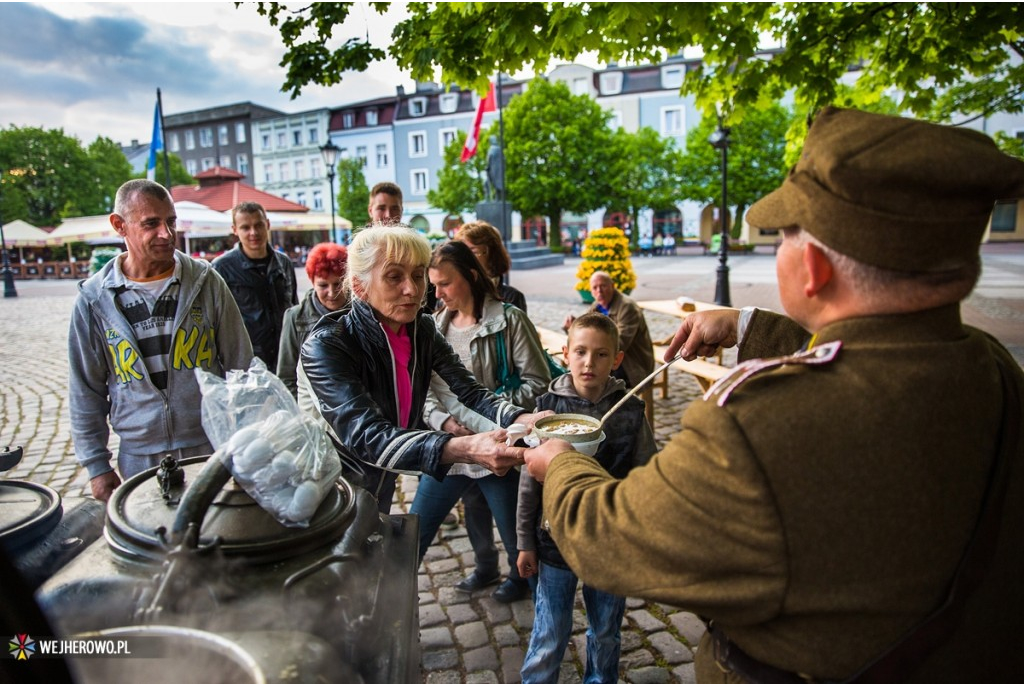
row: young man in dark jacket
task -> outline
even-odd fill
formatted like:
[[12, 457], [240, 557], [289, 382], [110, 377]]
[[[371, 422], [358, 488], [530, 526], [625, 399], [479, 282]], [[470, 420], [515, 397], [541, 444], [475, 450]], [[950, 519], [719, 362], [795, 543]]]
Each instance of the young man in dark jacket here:
[[293, 266], [288, 257], [270, 248], [270, 223], [263, 206], [254, 202], [242, 202], [232, 209], [232, 231], [238, 238], [238, 245], [213, 261], [213, 267], [226, 281], [239, 307], [256, 356], [262, 359], [270, 370], [276, 370], [284, 312], [291, 306], [298, 304], [296, 279]]

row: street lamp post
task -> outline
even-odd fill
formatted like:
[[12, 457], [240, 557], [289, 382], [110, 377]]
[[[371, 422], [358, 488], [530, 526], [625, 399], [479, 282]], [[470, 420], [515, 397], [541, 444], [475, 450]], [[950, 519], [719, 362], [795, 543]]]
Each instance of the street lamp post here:
[[335, 175], [335, 165], [340, 149], [329, 139], [327, 143], [320, 148], [323, 160], [327, 169], [327, 174], [330, 187], [331, 209], [331, 239], [335, 242], [340, 242], [336, 233], [336, 219], [334, 183]]
[[2, 203], [2, 177], [0, 177], [0, 250], [2, 250], [2, 269], [4, 284], [4, 298], [16, 297], [18, 296], [13, 277], [13, 272], [10, 266], [9, 255], [3, 230]]
[[721, 151], [721, 173], [722, 185], [720, 215], [721, 225], [721, 236], [715, 298], [715, 304], [723, 306], [731, 306], [729, 279], [728, 255], [729, 233], [727, 205], [727, 152], [729, 144], [730, 128], [722, 125], [723, 120], [721, 113], [718, 113], [718, 129], [709, 136], [709, 143], [716, 149]]

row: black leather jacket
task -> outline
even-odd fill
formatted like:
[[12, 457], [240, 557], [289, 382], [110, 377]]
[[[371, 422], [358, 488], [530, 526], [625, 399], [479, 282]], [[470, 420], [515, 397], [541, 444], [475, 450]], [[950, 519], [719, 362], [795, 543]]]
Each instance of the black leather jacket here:
[[524, 410], [499, 398], [477, 382], [461, 363], [437, 328], [431, 316], [420, 313], [408, 329], [412, 342], [412, 355], [408, 364], [412, 388], [411, 428], [399, 427], [394, 360], [387, 338], [370, 305], [354, 298], [349, 309], [325, 315], [313, 328], [302, 347], [301, 364], [316, 397], [321, 414], [337, 435], [345, 477], [375, 493], [383, 479], [396, 477], [397, 473], [426, 473], [439, 480], [444, 478], [450, 466], [441, 464], [442, 450], [452, 434], [426, 430], [421, 416], [432, 376], [447, 385], [463, 404], [503, 427], [510, 425]]
[[273, 372], [276, 368], [284, 313], [290, 307], [298, 303], [294, 267], [288, 257], [272, 248], [268, 248], [272, 258], [268, 267], [266, 278], [261, 277], [256, 264], [245, 255], [239, 246], [235, 247], [214, 260], [212, 265], [226, 282], [240, 310], [252, 343], [254, 354], [262, 359]]

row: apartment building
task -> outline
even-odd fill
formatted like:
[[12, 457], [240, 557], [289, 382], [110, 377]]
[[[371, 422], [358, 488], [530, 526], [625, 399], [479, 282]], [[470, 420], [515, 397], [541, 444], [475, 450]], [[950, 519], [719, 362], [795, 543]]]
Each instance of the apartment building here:
[[252, 123], [253, 135], [253, 166], [256, 186], [261, 190], [306, 207], [316, 212], [330, 211], [330, 188], [320, 148], [328, 142], [332, 110], [324, 108], [302, 112], [258, 119]]

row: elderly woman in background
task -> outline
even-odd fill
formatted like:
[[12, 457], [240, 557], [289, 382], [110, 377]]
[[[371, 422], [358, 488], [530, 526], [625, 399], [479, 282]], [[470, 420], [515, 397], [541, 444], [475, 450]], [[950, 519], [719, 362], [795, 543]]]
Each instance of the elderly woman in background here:
[[[404, 225], [360, 231], [348, 249], [348, 271], [345, 282], [352, 308], [327, 315], [315, 325], [302, 347], [299, 388], [306, 382], [317, 400], [317, 407], [341, 453], [344, 477], [374, 494], [381, 512], [388, 513], [398, 473], [425, 473], [441, 481], [454, 463], [476, 463], [501, 476], [522, 462], [523, 448], [505, 446], [505, 427], [516, 421], [531, 425], [538, 417], [498, 397], [477, 382], [459, 361], [429, 315], [419, 313], [425, 292], [430, 249], [427, 239]], [[448, 432], [425, 430], [422, 415], [432, 377], [473, 413], [503, 428], [473, 435], [456, 436]]]
[[277, 369], [277, 375], [293, 395], [297, 398], [297, 370], [299, 350], [308, 332], [323, 315], [342, 309], [349, 302], [343, 286], [347, 268], [347, 248], [335, 243], [322, 243], [317, 245], [308, 253], [305, 269], [313, 287], [307, 292], [300, 303], [286, 310], [283, 321]]
[[495, 227], [485, 221], [472, 221], [461, 226], [456, 233], [454, 239], [467, 245], [478, 259], [498, 289], [498, 296], [501, 301], [511, 304], [526, 312], [527, 308], [525, 297], [521, 291], [502, 282], [503, 278], [508, 272], [511, 266], [511, 259], [504, 245], [500, 234]]
[[[429, 277], [444, 308], [434, 315], [438, 328], [463, 363], [480, 383], [518, 406], [532, 410], [539, 395], [545, 392], [550, 381], [550, 375], [536, 329], [522, 310], [502, 302], [492, 281], [467, 244], [451, 242], [438, 246], [430, 263]], [[507, 588], [495, 598], [511, 593], [518, 599], [528, 593], [528, 586], [516, 570], [516, 506], [518, 495], [518, 473], [513, 471], [503, 476], [496, 475], [478, 466], [458, 464], [452, 467], [444, 481], [422, 476], [411, 511], [420, 515], [420, 559], [424, 555], [445, 516], [467, 490], [478, 488], [489, 507], [485, 523], [489, 546], [493, 549], [492, 512], [509, 558], [510, 574]], [[452, 398], [450, 390], [442, 386], [428, 396], [424, 417], [431, 427], [458, 435], [469, 435], [494, 427], [475, 414], [467, 412]], [[500, 577], [497, 554], [495, 549], [492, 557], [478, 555], [475, 574], [484, 586]]]

